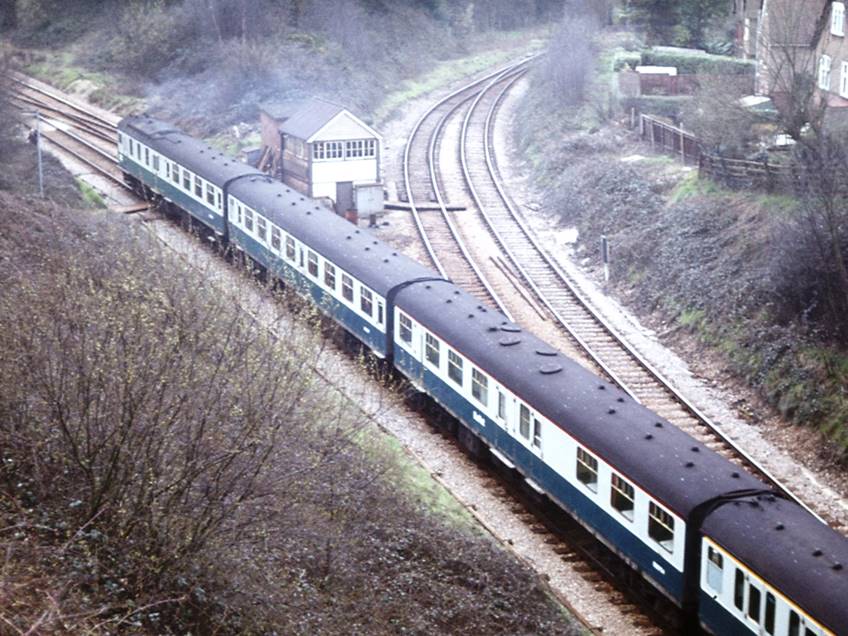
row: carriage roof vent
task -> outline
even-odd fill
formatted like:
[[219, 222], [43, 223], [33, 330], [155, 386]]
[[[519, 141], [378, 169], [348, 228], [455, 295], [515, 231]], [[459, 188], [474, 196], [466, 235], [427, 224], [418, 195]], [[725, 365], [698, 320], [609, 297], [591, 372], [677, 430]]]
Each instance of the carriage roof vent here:
[[562, 366], [558, 364], [546, 364], [541, 366], [539, 370], [541, 374], [546, 375], [553, 375], [558, 373], [563, 370]]
[[500, 339], [499, 342], [500, 346], [508, 347], [517, 345], [521, 343], [521, 339], [516, 337], [511, 337], [507, 336]]

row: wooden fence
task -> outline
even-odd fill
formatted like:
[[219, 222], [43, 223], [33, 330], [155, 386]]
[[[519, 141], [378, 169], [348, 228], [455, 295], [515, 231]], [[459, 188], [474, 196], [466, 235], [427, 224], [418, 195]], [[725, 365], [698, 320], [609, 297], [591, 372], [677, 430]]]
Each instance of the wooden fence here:
[[768, 192], [787, 192], [793, 190], [792, 173], [789, 165], [769, 163], [767, 159], [763, 161], [742, 160], [725, 158], [720, 156], [702, 153], [699, 162], [699, 177], [705, 177], [734, 189], [762, 189]]
[[650, 142], [654, 151], [663, 151], [680, 158], [682, 162], [697, 163], [701, 154], [700, 143], [695, 136], [679, 128], [666, 123], [652, 116], [640, 114], [640, 134], [642, 139]]

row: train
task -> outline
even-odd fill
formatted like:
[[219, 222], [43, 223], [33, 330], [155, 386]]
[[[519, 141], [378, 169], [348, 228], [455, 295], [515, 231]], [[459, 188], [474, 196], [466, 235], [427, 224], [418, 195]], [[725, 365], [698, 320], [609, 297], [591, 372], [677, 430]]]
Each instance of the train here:
[[680, 609], [686, 634], [702, 630], [715, 635], [826, 636], [848, 635], [848, 539], [764, 483], [637, 402], [618, 387], [592, 373], [456, 285], [290, 187], [153, 117], [142, 115], [123, 118], [118, 127], [118, 158], [126, 182], [138, 191], [191, 217], [227, 249], [242, 255], [274, 280], [289, 286], [457, 419], [464, 435], [579, 522]]

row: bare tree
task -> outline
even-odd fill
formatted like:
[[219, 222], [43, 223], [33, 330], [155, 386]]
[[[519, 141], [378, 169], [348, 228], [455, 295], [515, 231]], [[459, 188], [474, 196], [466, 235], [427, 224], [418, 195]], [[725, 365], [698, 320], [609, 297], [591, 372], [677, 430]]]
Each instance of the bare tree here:
[[591, 11], [574, 14], [566, 12], [565, 17], [551, 39], [545, 59], [540, 70], [543, 78], [554, 100], [563, 105], [576, 105], [583, 102], [596, 62], [596, 53], [593, 39], [600, 25]]

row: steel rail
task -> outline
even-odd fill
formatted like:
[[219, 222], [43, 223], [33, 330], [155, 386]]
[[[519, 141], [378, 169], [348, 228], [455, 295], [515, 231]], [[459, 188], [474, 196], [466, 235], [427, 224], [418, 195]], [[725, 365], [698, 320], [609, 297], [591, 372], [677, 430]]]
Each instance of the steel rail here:
[[[601, 327], [606, 334], [674, 400], [695, 418], [698, 423], [706, 428], [722, 443], [728, 447], [757, 472], [776, 489], [803, 508], [820, 521], [826, 524], [825, 520], [793, 493], [786, 485], [746, 451], [737, 445], [727, 433], [673, 386], [671, 382], [643, 356], [631, 346], [617, 330], [596, 310], [571, 279], [541, 245], [535, 234], [516, 209], [505, 190], [496, 165], [490, 140], [493, 136], [493, 119], [504, 98], [520, 77], [515, 77], [505, 86], [490, 107], [484, 124], [484, 151], [487, 167], [498, 194], [516, 225], [520, 228], [530, 245], [576, 300]], [[499, 233], [475, 193], [475, 199], [483, 217], [514, 265], [539, 299], [558, 321], [588, 354], [618, 386], [638, 402], [643, 403], [620, 377], [612, 371], [575, 331], [554, 307], [552, 303], [532, 278]], [[472, 192], [476, 192], [470, 178], [470, 171], [464, 170]], [[467, 116], [468, 122], [474, 107], [480, 102], [481, 94]], [[466, 141], [464, 129], [462, 140]], [[466, 157], [463, 153], [464, 166]]]

